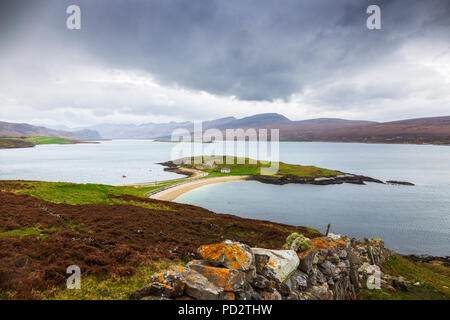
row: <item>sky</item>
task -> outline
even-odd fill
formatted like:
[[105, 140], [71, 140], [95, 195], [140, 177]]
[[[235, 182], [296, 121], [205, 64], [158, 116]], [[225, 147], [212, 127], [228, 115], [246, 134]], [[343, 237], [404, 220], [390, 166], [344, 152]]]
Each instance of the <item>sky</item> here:
[[[228, 116], [243, 117], [259, 113], [276, 112], [295, 120], [325, 117], [386, 121], [421, 117], [450, 115], [450, 0], [368, 0], [282, 0], [34, 0], [0, 0], [0, 120], [52, 126], [80, 127], [103, 123], [139, 123], [214, 119]], [[66, 27], [67, 7], [74, 4], [81, 8], [81, 30], [70, 30]], [[381, 30], [370, 30], [366, 27], [367, 7], [374, 4], [381, 8]]]

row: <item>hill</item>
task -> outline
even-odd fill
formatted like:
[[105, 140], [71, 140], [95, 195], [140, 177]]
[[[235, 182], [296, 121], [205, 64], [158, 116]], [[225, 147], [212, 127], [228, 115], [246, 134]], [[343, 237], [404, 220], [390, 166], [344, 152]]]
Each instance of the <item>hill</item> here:
[[[286, 141], [317, 141], [340, 142], [362, 142], [381, 143], [450, 144], [450, 116], [414, 119], [388, 122], [378, 122], [362, 120], [350, 120], [334, 118], [322, 118], [293, 121], [278, 113], [264, 113], [238, 119], [234, 117], [227, 117], [209, 121], [203, 121], [203, 130], [214, 128], [224, 132], [228, 129], [279, 129], [280, 139]], [[194, 130], [193, 122], [149, 123], [136, 125], [104, 124], [90, 127], [86, 129], [97, 130], [104, 138], [113, 139], [151, 139], [170, 138], [173, 131], [177, 129], [184, 129], [190, 132]]]
[[0, 136], [7, 137], [30, 137], [34, 136], [45, 137], [56, 137], [74, 140], [91, 140], [102, 139], [98, 132], [89, 129], [85, 129], [77, 131], [72, 132], [59, 130], [55, 130], [40, 126], [36, 126], [24, 123], [16, 123], [4, 122], [0, 121]]

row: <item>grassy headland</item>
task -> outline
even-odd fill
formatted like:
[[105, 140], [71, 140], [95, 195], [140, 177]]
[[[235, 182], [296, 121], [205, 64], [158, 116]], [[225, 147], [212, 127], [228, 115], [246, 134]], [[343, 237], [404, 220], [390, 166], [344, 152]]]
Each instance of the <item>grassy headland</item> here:
[[0, 148], [17, 148], [32, 147], [36, 145], [43, 144], [70, 144], [79, 143], [80, 141], [71, 140], [63, 138], [55, 137], [51, 137], [34, 136], [30, 137], [0, 137]]
[[[257, 176], [261, 174], [261, 168], [268, 168], [272, 164], [247, 158], [219, 156], [203, 156], [203, 161], [200, 156], [198, 157], [185, 158], [175, 161], [175, 163], [182, 162], [181, 166], [187, 168], [191, 168], [207, 172], [210, 177], [219, 176], [248, 175]], [[333, 177], [342, 174], [342, 172], [321, 168], [314, 166], [308, 166], [289, 164], [282, 162], [278, 162], [278, 171], [275, 177], [290, 176], [292, 177], [303, 178]], [[229, 173], [220, 172], [222, 168], [226, 168], [231, 169]]]

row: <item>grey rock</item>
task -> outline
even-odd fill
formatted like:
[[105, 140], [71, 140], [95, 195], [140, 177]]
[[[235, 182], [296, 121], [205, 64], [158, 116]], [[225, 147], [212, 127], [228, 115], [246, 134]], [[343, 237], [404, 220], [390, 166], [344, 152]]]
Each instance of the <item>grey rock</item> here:
[[334, 264], [338, 264], [340, 261], [340, 260], [339, 256], [335, 253], [332, 254], [327, 256], [326, 260], [327, 260]]
[[300, 253], [300, 259], [299, 266], [298, 268], [302, 271], [308, 274], [310, 273], [313, 265], [316, 259], [318, 254], [317, 250], [313, 249], [303, 253]]
[[347, 251], [344, 249], [342, 249], [338, 251], [338, 257], [341, 259], [346, 259], [347, 257]]
[[149, 297], [153, 296], [155, 299], [170, 298], [174, 292], [174, 288], [170, 286], [155, 282], [154, 282], [145, 286], [145, 287], [135, 291], [130, 297], [130, 300], [140, 300], [146, 298], [144, 297]]
[[334, 279], [337, 278], [338, 274], [336, 268], [332, 263], [328, 261], [324, 261], [323, 263], [318, 265], [319, 269], [326, 277], [330, 277]]
[[283, 283], [297, 268], [299, 264], [299, 259], [295, 251], [291, 250], [275, 250], [259, 248], [252, 248], [255, 255], [269, 255], [269, 261], [264, 267], [261, 274], [266, 275], [272, 279], [279, 283]]
[[253, 279], [252, 284], [253, 286], [260, 289], [265, 289], [269, 287], [270, 285], [270, 281], [265, 277], [261, 275], [258, 275]]
[[218, 287], [222, 288], [226, 291], [238, 291], [243, 289], [245, 282], [245, 273], [239, 270], [235, 270], [223, 268], [214, 267], [206, 265], [200, 264], [190, 264], [190, 268], [196, 271], [208, 279], [208, 281]]

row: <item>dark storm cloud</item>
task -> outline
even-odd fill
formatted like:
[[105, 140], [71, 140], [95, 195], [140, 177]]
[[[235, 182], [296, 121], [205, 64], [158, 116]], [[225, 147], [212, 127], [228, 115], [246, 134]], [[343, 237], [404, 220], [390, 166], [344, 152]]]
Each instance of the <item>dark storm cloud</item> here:
[[[14, 121], [52, 121], [83, 122], [126, 121], [141, 122], [156, 117], [175, 119], [209, 119], [227, 115], [242, 116], [264, 112], [281, 112], [295, 119], [321, 116], [389, 120], [405, 114], [412, 116], [442, 115], [448, 113], [450, 74], [450, 1], [446, 0], [304, 0], [34, 0], [0, 1], [0, 119]], [[373, 31], [366, 28], [366, 9], [371, 3], [381, 6], [382, 30]], [[72, 4], [81, 6], [82, 30], [66, 29], [66, 8]]]
[[[41, 27], [36, 35], [42, 38], [43, 43], [56, 50], [55, 42], [69, 51], [73, 46], [87, 51], [111, 66], [143, 69], [156, 76], [161, 83], [171, 84], [176, 83], [185, 87], [222, 95], [234, 95], [241, 99], [258, 100], [287, 99], [291, 94], [302, 91], [304, 85], [328, 77], [340, 77], [347, 72], [369, 64], [375, 64], [385, 59], [407, 39], [425, 33], [441, 32], [450, 37], [448, 28], [450, 12], [449, 1], [324, 1], [220, 0], [216, 1], [194, 0], [123, 1], [113, 0], [72, 0], [68, 1], [35, 1], [42, 4], [34, 7], [36, 20], [42, 15], [46, 19], [39, 24], [46, 24], [46, 28]], [[82, 30], [78, 33], [64, 29], [65, 17], [63, 13], [68, 4], [79, 4], [82, 10]], [[378, 4], [382, 7], [383, 31], [369, 31], [365, 25], [367, 15], [365, 11], [369, 4]]]

